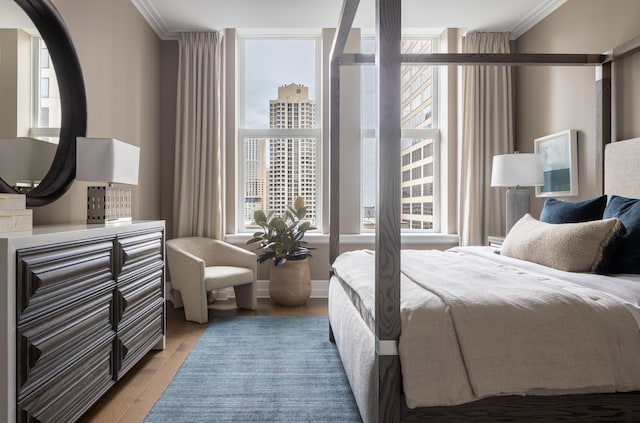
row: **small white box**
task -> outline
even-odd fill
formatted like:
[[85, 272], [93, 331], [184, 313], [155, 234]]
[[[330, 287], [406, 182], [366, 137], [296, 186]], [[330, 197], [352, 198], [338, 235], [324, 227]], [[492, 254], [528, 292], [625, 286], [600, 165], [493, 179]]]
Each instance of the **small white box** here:
[[0, 210], [22, 210], [26, 209], [26, 196], [23, 194], [6, 194], [2, 193], [4, 194], [0, 194]]
[[0, 209], [0, 233], [24, 231], [31, 231], [33, 227], [33, 214], [31, 209], [16, 210]]

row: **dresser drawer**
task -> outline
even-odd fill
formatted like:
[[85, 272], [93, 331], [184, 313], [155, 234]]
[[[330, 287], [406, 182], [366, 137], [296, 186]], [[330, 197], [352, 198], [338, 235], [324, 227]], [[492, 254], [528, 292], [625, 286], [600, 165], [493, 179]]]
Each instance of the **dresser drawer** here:
[[113, 248], [115, 237], [90, 240], [19, 250], [17, 256], [16, 306], [18, 324], [47, 315], [52, 311], [77, 302], [101, 289], [114, 280], [113, 269], [114, 265]]
[[105, 286], [103, 290], [76, 303], [51, 313], [45, 318], [32, 320], [17, 327], [17, 384], [19, 400], [45, 385], [51, 380], [81, 362], [88, 353], [99, 345], [110, 343], [116, 337], [111, 321], [113, 286]]
[[120, 280], [146, 267], [153, 266], [164, 261], [164, 251], [163, 246], [164, 236], [162, 231], [154, 230], [142, 232], [136, 232], [129, 234], [119, 236], [117, 242], [119, 258], [116, 270], [116, 279]]
[[116, 293], [116, 328], [124, 327], [134, 320], [139, 319], [141, 314], [145, 313], [150, 304], [160, 301], [164, 301], [163, 285], [163, 268], [161, 263], [157, 263], [147, 271], [143, 276], [141, 275], [118, 283], [118, 287]]
[[116, 357], [117, 379], [119, 379], [143, 356], [160, 342], [161, 342], [164, 336], [164, 299], [159, 299], [147, 305], [139, 314], [139, 319], [135, 320], [130, 320], [129, 323], [118, 328], [116, 343]]
[[75, 421], [98, 399], [115, 383], [113, 379], [113, 355], [112, 351], [113, 343], [111, 339], [87, 352], [82, 361], [60, 373], [54, 378], [26, 397], [18, 401], [17, 420], [21, 422], [68, 422]]

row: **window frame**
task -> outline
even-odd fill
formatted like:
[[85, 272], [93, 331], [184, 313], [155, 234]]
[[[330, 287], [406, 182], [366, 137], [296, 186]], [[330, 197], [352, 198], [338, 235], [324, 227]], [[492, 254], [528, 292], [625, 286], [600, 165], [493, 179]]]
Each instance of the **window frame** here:
[[[34, 138], [46, 140], [57, 144], [60, 134], [60, 127], [41, 126], [41, 108], [43, 108], [41, 99], [58, 99], [58, 108], [61, 108], [59, 89], [57, 85], [57, 75], [49, 53], [47, 62], [45, 67], [42, 66], [42, 49], [47, 46], [39, 35], [31, 35], [31, 111], [30, 136]], [[41, 96], [42, 88], [42, 79], [48, 79], [48, 89], [47, 96]], [[42, 69], [48, 69], [52, 71], [52, 75], [44, 76]], [[52, 107], [48, 107], [50, 113]], [[52, 97], [52, 89], [54, 94]]]
[[[440, 89], [439, 66], [430, 65], [432, 69], [431, 100], [432, 128], [401, 128], [401, 143], [403, 139], [427, 138], [432, 139], [433, 156], [432, 211], [432, 229], [412, 229], [411, 220], [409, 224], [410, 228], [401, 229], [402, 234], [415, 233], [440, 233], [442, 228], [441, 201], [442, 184], [441, 175], [441, 139], [439, 106], [441, 106]], [[440, 38], [434, 34], [408, 34], [401, 36], [402, 40], [415, 39], [419, 40], [430, 39], [432, 43], [432, 51], [438, 52], [440, 47]], [[361, 166], [360, 209], [360, 233], [371, 233], [376, 230], [364, 228], [364, 220], [365, 216], [363, 202], [364, 166]], [[376, 128], [366, 128], [361, 124], [360, 145], [360, 156], [361, 164], [364, 154], [365, 139], [376, 139]], [[373, 35], [362, 35], [361, 41], [374, 39]], [[360, 87], [361, 108], [363, 106], [362, 87]], [[402, 212], [403, 196], [400, 197], [400, 206]], [[403, 184], [401, 176], [399, 183]], [[403, 110], [399, 110], [402, 117]], [[405, 154], [401, 153], [401, 160]], [[402, 87], [400, 95], [402, 96]]]
[[[236, 233], [243, 234], [255, 232], [254, 228], [246, 228], [244, 224], [245, 200], [245, 167], [244, 154], [245, 140], [250, 138], [259, 139], [282, 139], [311, 138], [315, 139], [316, 156], [315, 195], [315, 228], [322, 228], [323, 212], [322, 184], [324, 161], [322, 150], [323, 143], [322, 130], [322, 37], [318, 31], [307, 33], [272, 33], [264, 32], [256, 33], [248, 32], [238, 32], [237, 69], [236, 76], [237, 108], [238, 112], [236, 144], [237, 157], [236, 162], [236, 179], [237, 201], [235, 213], [236, 217]], [[266, 128], [260, 129], [244, 127], [245, 123], [245, 109], [243, 103], [245, 96], [245, 43], [246, 39], [283, 40], [314, 40], [314, 58], [315, 88], [313, 92], [315, 104], [316, 128]], [[317, 229], [309, 232], [318, 232], [321, 230]]]

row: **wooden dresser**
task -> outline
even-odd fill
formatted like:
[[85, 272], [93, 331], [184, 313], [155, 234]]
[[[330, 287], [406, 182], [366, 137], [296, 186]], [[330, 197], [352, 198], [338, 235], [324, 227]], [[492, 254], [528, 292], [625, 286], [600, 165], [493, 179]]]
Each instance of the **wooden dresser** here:
[[2, 340], [0, 348], [0, 422], [64, 422], [76, 420], [141, 358], [150, 350], [164, 348], [165, 320], [164, 285], [164, 221], [142, 221], [116, 225], [57, 225], [37, 227], [27, 233], [0, 234], [0, 296], [1, 300], [0, 325]]

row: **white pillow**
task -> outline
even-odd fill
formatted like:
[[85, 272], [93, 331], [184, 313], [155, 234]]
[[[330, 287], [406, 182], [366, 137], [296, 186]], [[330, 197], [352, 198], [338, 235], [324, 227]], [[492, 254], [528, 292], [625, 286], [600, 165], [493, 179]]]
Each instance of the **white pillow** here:
[[510, 257], [521, 259], [540, 264], [560, 270], [572, 272], [581, 272], [602, 273], [606, 271], [605, 251], [610, 242], [614, 241], [619, 231], [623, 228], [617, 218], [578, 223], [552, 224], [539, 221], [527, 214], [515, 224], [505, 238], [501, 250], [501, 254]]

